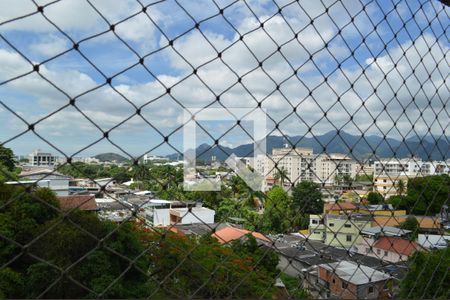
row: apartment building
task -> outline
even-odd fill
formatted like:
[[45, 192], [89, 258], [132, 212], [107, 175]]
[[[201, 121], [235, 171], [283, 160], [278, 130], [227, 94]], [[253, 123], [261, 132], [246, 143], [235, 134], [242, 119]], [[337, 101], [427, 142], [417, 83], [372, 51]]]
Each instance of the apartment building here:
[[[313, 181], [315, 172], [313, 150], [309, 148], [278, 148], [272, 150], [272, 155], [266, 156], [264, 158], [264, 162], [262, 165], [259, 159], [255, 166], [255, 170], [265, 177], [267, 182], [279, 184], [280, 184], [282, 180], [285, 186], [290, 186], [306, 180]], [[282, 170], [286, 173], [286, 178], [277, 180], [277, 174]]]
[[358, 166], [357, 162], [346, 155], [334, 153], [330, 154], [322, 153], [324, 154], [317, 155], [314, 160], [316, 177], [314, 180], [316, 182], [327, 185], [334, 185], [339, 177], [341, 178], [345, 176], [348, 176], [355, 179], [358, 170]]
[[[282, 180], [284, 185], [288, 187], [302, 181], [312, 181], [324, 185], [331, 185], [335, 184], [337, 178], [345, 176], [355, 177], [357, 173], [357, 162], [345, 155], [341, 154], [314, 154], [312, 148], [274, 148], [271, 155], [260, 155], [255, 158], [253, 164], [254, 170], [266, 178], [266, 183], [270, 186], [274, 184], [280, 184]], [[287, 177], [283, 180], [277, 178], [277, 174], [283, 169]]]
[[[426, 176], [442, 174], [450, 174], [450, 161], [423, 161], [419, 158], [397, 159], [393, 158], [391, 159], [382, 160], [374, 162], [374, 182], [375, 190], [387, 198], [400, 193], [405, 193], [408, 180], [412, 178]], [[404, 188], [400, 188], [401, 184], [398, 183], [401, 181]]]
[[42, 152], [42, 151], [38, 149], [29, 154], [29, 164], [32, 166], [37, 166], [52, 167], [56, 164], [58, 157], [53, 155], [50, 153], [46, 152]]

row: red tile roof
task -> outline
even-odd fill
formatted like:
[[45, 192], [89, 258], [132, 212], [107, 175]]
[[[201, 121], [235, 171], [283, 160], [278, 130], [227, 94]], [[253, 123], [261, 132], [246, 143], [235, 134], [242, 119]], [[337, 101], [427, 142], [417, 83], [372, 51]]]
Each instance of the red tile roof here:
[[374, 248], [376, 248], [396, 253], [403, 255], [409, 256], [415, 251], [418, 249], [418, 245], [413, 241], [406, 240], [399, 237], [380, 237], [375, 243], [373, 247]]
[[57, 197], [59, 201], [61, 209], [64, 210], [68, 210], [76, 208], [88, 211], [97, 210], [97, 205], [95, 201], [95, 197], [91, 195], [73, 195], [69, 196], [59, 196]]
[[356, 205], [350, 202], [340, 202], [336, 203], [326, 203], [324, 206], [324, 211], [331, 211], [348, 210], [355, 210], [357, 209]]
[[224, 244], [228, 243], [234, 240], [240, 239], [241, 238], [245, 235], [250, 234], [257, 239], [269, 242], [271, 241], [266, 237], [263, 234], [233, 227], [225, 227], [215, 232], [215, 233], [211, 235], [217, 239], [218, 239], [219, 243]]

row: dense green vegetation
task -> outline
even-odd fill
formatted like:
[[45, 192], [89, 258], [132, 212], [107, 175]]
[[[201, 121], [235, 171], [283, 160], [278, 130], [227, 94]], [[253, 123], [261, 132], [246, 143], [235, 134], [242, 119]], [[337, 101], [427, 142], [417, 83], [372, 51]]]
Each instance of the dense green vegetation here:
[[380, 193], [376, 192], [369, 192], [367, 196], [367, 201], [368, 199], [369, 204], [374, 205], [380, 204], [384, 203], [384, 198]]
[[75, 163], [62, 165], [57, 168], [57, 171], [63, 174], [76, 178], [92, 178], [90, 179], [107, 178], [111, 177], [119, 182], [123, 182], [128, 181], [131, 177], [131, 172], [125, 167], [120, 167], [116, 165], [88, 164], [81, 162], [73, 162]]
[[291, 299], [309, 299], [311, 298], [307, 291], [305, 291], [302, 287], [302, 283], [301, 279], [293, 277], [283, 273], [280, 273], [280, 278], [284, 284]]
[[14, 155], [12, 150], [1, 145], [0, 146], [0, 165], [1, 165], [11, 172], [14, 171], [15, 167]]
[[410, 214], [423, 215], [434, 215], [440, 212], [443, 205], [448, 202], [450, 191], [450, 175], [437, 175], [412, 178], [408, 180], [406, 195], [397, 195], [389, 198], [388, 202], [393, 204], [393, 206], [399, 209], [406, 209]]
[[99, 220], [96, 215], [88, 212], [75, 211], [65, 218], [59, 211], [58, 202], [51, 190], [43, 189], [24, 193], [22, 188], [0, 184], [0, 236], [0, 298], [33, 298], [41, 296], [47, 298], [141, 298], [149, 296], [161, 298], [177, 298], [192, 295], [202, 298], [222, 298], [232, 296], [242, 298], [271, 297], [274, 292], [275, 268], [278, 260], [273, 253], [264, 253], [251, 238], [241, 244], [237, 241], [229, 247], [220, 245], [214, 238], [206, 237], [199, 240], [169, 232], [159, 232], [139, 226], [133, 223], [126, 223], [119, 226], [111, 222]]
[[418, 220], [413, 216], [408, 216], [404, 222], [400, 225], [400, 228], [403, 229], [411, 231], [411, 239], [414, 240], [417, 238], [420, 227]]
[[442, 250], [435, 250], [428, 252], [417, 252], [409, 258], [409, 270], [405, 278], [400, 282], [399, 291], [399, 297], [406, 299], [450, 299], [450, 274], [449, 270], [450, 262], [450, 247]]
[[17, 180], [17, 174], [20, 173], [20, 169], [15, 167], [15, 164], [14, 155], [11, 149], [4, 147], [0, 145], [0, 182], [10, 181], [15, 180]]
[[322, 194], [320, 190], [320, 185], [309, 181], [302, 181], [295, 186], [292, 191], [293, 205], [294, 208], [297, 213], [306, 214], [319, 214], [323, 212], [324, 203], [322, 199]]

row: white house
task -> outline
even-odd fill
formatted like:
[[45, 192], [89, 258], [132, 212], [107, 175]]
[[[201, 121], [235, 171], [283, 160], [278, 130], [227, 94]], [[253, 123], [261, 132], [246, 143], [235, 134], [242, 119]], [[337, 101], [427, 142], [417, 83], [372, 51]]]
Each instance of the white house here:
[[36, 181], [37, 185], [43, 187], [47, 187], [54, 191], [58, 196], [65, 196], [69, 195], [69, 183], [70, 177], [49, 169], [42, 169], [33, 171], [26, 172], [22, 172], [19, 176], [20, 178], [29, 180]]

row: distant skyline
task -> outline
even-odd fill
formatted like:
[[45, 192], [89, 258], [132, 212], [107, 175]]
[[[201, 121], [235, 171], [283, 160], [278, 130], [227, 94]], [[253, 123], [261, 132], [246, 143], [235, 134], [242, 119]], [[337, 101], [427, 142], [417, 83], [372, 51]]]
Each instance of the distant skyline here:
[[[62, 34], [39, 13], [11, 22], [5, 21], [35, 12], [38, 8], [30, 1], [9, 0], [0, 3], [0, 141], [19, 155], [25, 155], [38, 148], [60, 155], [59, 150], [70, 155], [89, 156], [106, 152], [122, 153], [120, 149], [104, 139], [87, 149], [82, 149], [103, 138], [103, 133], [90, 122], [89, 118], [105, 131], [123, 123], [108, 134], [111, 141], [135, 157], [157, 147], [152, 153], [161, 155], [175, 152], [158, 132], [165, 136], [171, 134], [169, 140], [173, 147], [182, 152], [182, 107], [220, 106], [215, 100], [220, 94], [220, 104], [229, 107], [251, 107], [265, 109], [272, 119], [267, 130], [274, 135], [305, 135], [311, 127], [311, 134], [319, 135], [338, 128], [356, 136], [363, 132], [369, 135], [396, 137], [422, 136], [430, 132], [437, 136], [450, 134], [448, 67], [448, 41], [445, 30], [450, 24], [448, 7], [444, 9], [439, 1], [421, 1], [393, 3], [389, 1], [369, 2], [363, 11], [361, 3], [353, 1], [286, 1], [247, 0], [249, 9], [244, 2], [220, 1], [224, 12], [200, 24], [197, 30], [194, 23], [220, 13], [213, 1], [179, 1], [183, 8], [171, 1], [150, 5], [144, 14], [139, 2], [130, 0], [115, 2], [104, 0], [90, 1], [115, 28], [115, 33], [141, 56], [163, 49], [145, 58], [144, 64], [151, 74], [139, 62], [139, 58], [109, 30], [110, 26], [86, 1], [60, 1], [44, 7], [44, 14], [76, 43], [96, 33], [100, 36], [80, 42], [78, 50], [99, 69], [94, 68], [74, 49], [71, 40]], [[235, 128], [221, 139], [223, 145], [232, 147], [252, 141], [242, 130]], [[204, 126], [215, 138], [235, 125], [230, 122], [213, 122]], [[28, 61], [38, 64], [59, 54], [63, 55], [40, 65], [39, 71], [54, 87], [35, 72], [11, 81], [15, 77], [33, 71]], [[35, 124], [35, 131], [54, 146], [49, 145], [36, 136], [20, 118]], [[204, 133], [199, 135], [197, 144], [210, 143], [214, 141]], [[188, 30], [191, 30], [175, 40], [172, 48], [168, 42]], [[76, 98], [75, 107], [68, 105], [70, 98]], [[135, 115], [136, 107], [140, 108], [141, 117]], [[39, 0], [38, 5], [45, 5], [51, 2]], [[109, 86], [104, 76], [113, 78]], [[420, 14], [411, 14], [421, 6]], [[146, 6], [153, 1], [141, 1]], [[131, 19], [117, 23], [135, 14]], [[291, 68], [298, 69], [296, 76]], [[170, 97], [165, 93], [170, 87]]]

